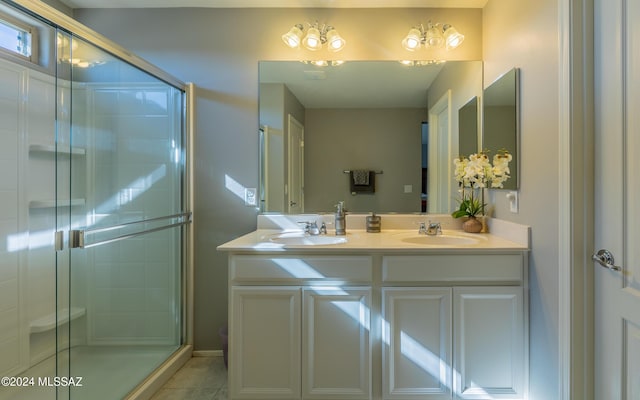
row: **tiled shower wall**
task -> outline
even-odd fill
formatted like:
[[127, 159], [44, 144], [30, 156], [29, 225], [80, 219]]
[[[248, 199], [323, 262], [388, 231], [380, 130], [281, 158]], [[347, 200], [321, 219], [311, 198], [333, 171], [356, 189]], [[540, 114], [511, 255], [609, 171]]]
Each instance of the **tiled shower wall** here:
[[[32, 363], [37, 362], [40, 355], [30, 351], [30, 335], [34, 321], [56, 315], [56, 273], [53, 247], [55, 220], [55, 168], [54, 145], [56, 92], [55, 80], [52, 76], [0, 59], [0, 73], [2, 125], [0, 129], [0, 168], [3, 172], [0, 182], [0, 351], [3, 355], [0, 361], [0, 372], [10, 374], [22, 371]], [[61, 169], [68, 169], [69, 160], [60, 159]], [[69, 93], [69, 88], [60, 87], [57, 94]], [[68, 276], [59, 275], [61, 283], [68, 281]], [[56, 348], [52, 342], [49, 352]], [[59, 302], [59, 307], [69, 307]]]
[[[180, 132], [180, 121], [175, 119], [180, 106], [179, 92], [164, 85], [152, 83], [121, 87], [97, 84], [87, 86], [89, 112], [93, 134], [89, 135], [94, 142], [90, 168], [94, 177], [93, 197], [90, 201], [93, 221], [97, 226], [112, 225], [178, 213], [180, 209], [180, 160], [176, 132]], [[179, 335], [175, 322], [178, 317], [179, 305], [175, 303], [180, 278], [178, 274], [180, 262], [177, 248], [165, 244], [179, 242], [178, 229], [170, 229], [98, 247], [92, 253], [92, 274], [87, 286], [92, 295], [88, 297], [89, 344], [168, 344], [177, 343]]]
[[19, 204], [24, 201], [24, 188], [20, 185], [25, 168], [20, 168], [24, 158], [20, 148], [24, 147], [21, 132], [24, 122], [20, 112], [21, 106], [20, 100], [25, 74], [19, 69], [2, 62], [0, 67], [0, 118], [3, 122], [0, 126], [0, 168], [2, 175], [0, 182], [0, 353], [4, 355], [0, 360], [0, 373], [9, 374], [20, 371], [27, 362], [25, 333], [27, 329], [21, 298], [23, 280], [20, 276], [24, 271], [26, 248], [18, 249], [15, 245], [18, 236], [26, 230], [26, 209]]

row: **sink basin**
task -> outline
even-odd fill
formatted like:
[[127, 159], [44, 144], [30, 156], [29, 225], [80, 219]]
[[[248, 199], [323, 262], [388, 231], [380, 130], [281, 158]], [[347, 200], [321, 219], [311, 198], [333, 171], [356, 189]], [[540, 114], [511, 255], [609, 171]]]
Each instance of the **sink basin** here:
[[431, 235], [419, 235], [415, 235], [399, 239], [403, 242], [411, 244], [425, 245], [444, 246], [473, 245], [479, 243], [481, 239], [478, 237], [472, 237], [468, 236], [447, 234], [430, 236]]
[[274, 235], [269, 237], [270, 242], [286, 245], [303, 245], [307, 246], [328, 245], [332, 245], [346, 243], [347, 241], [346, 237], [321, 235], [311, 235], [300, 232], [293, 232], [289, 233], [283, 233]]

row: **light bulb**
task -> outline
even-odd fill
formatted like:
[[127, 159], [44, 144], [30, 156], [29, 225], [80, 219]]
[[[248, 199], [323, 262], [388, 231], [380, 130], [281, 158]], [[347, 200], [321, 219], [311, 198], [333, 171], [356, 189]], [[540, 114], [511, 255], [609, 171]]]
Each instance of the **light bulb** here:
[[321, 49], [322, 44], [319, 30], [314, 27], [310, 27], [307, 32], [307, 34], [303, 40], [303, 45], [308, 49], [314, 51]]
[[402, 42], [402, 45], [406, 50], [413, 51], [420, 47], [421, 41], [421, 35], [419, 30], [415, 28], [412, 28]]
[[448, 50], [457, 48], [464, 40], [464, 35], [460, 34], [455, 28], [449, 25], [445, 25], [445, 29], [443, 34], [445, 42], [446, 48]]
[[286, 45], [292, 48], [298, 48], [300, 44], [302, 36], [302, 31], [298, 25], [291, 28], [288, 32], [282, 35], [282, 39]]
[[430, 25], [426, 32], [426, 38], [425, 42], [426, 46], [431, 47], [439, 47], [443, 45], [444, 39], [441, 33], [439, 28], [435, 25]]
[[335, 52], [339, 51], [344, 47], [346, 43], [344, 39], [339, 35], [335, 29], [331, 29], [326, 35], [327, 39], [328, 47], [330, 51]]

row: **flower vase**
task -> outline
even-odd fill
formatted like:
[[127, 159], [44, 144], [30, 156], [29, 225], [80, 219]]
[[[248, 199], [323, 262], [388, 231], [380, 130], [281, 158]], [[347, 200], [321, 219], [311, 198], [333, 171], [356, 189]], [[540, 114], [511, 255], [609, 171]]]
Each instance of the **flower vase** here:
[[483, 225], [481, 221], [475, 217], [474, 216], [470, 216], [464, 223], [463, 221], [462, 228], [463, 230], [468, 233], [479, 233], [483, 230]]

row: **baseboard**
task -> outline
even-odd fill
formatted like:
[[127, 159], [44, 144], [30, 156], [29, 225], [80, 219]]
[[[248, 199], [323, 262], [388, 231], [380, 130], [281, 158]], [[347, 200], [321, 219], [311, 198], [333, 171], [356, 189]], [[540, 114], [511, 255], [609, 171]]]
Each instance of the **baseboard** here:
[[191, 353], [193, 357], [223, 357], [223, 351], [221, 350], [195, 350]]

